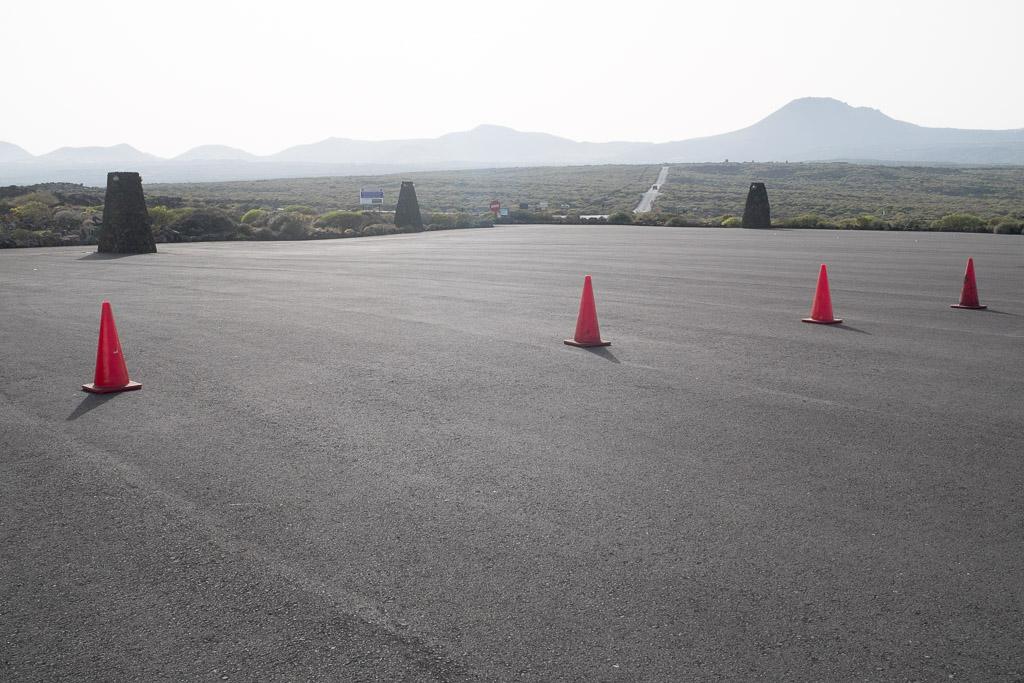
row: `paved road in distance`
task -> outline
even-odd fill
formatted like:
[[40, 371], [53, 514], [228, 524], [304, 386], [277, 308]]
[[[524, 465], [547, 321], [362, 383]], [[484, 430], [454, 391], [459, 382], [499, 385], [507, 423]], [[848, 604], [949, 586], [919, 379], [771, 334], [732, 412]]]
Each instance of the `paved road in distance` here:
[[645, 192], [640, 202], [633, 213], [645, 213], [651, 211], [654, 203], [663, 184], [666, 181], [670, 166], [663, 166], [655, 183], [655, 184]]
[[[511, 227], [317, 242], [160, 245], [159, 254], [97, 260], [84, 247], [0, 251], [0, 679], [469, 680], [1015, 680], [1024, 675], [1024, 459], [1021, 455], [1024, 322], [1024, 240], [1020, 236], [619, 227]], [[143, 391], [104, 398], [84, 395], [78, 385], [90, 380], [103, 298], [112, 300], [129, 369]], [[593, 276], [603, 334], [614, 346], [594, 352], [568, 347], [584, 272]], [[820, 262], [828, 262], [838, 327], [804, 325]], [[968, 254], [975, 257], [984, 312], [952, 310]]]

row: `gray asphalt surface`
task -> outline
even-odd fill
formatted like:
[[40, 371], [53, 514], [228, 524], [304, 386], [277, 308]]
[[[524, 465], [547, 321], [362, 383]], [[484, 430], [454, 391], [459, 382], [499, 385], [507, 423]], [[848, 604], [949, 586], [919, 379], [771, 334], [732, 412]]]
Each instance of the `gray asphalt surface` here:
[[[657, 197], [661, 188], [665, 182], [670, 169], [668, 166], [663, 166], [655, 183], [655, 184], [644, 193], [638, 206], [634, 209], [634, 213], [645, 213], [651, 211], [653, 204]], [[655, 186], [660, 189], [654, 189]]]
[[[1020, 680], [1024, 673], [1024, 362], [1024, 237], [989, 235], [665, 228], [512, 226], [506, 228], [316, 242], [160, 245], [160, 254], [100, 259], [79, 248], [0, 251], [0, 680], [783, 680]], [[128, 365], [143, 390], [104, 398], [78, 391], [93, 373], [100, 300], [111, 299]], [[592, 274], [606, 350], [568, 348], [584, 273]], [[819, 263], [828, 262], [838, 327], [805, 325]], [[968, 255], [975, 257], [984, 312], [953, 310]]]

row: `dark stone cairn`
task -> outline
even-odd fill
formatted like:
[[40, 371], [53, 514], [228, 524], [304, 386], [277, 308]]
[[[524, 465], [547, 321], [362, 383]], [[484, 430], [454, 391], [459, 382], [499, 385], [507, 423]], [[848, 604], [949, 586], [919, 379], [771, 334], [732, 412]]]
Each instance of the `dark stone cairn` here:
[[98, 252], [127, 254], [138, 253], [152, 253], [157, 251], [152, 231], [151, 222], [146, 206], [140, 174], [135, 172], [112, 172], [107, 174], [107, 183], [102, 222], [98, 237]]
[[394, 219], [396, 227], [401, 228], [407, 228], [411, 227], [417, 230], [423, 230], [423, 223], [413, 181], [402, 181]]
[[769, 202], [764, 182], [754, 182], [750, 184], [742, 221], [742, 228], [771, 228], [771, 215]]

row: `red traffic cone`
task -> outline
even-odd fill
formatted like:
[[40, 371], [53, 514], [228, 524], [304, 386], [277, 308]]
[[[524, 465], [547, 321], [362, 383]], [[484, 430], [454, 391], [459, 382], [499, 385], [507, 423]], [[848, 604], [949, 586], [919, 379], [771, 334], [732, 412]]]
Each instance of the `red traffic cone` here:
[[951, 305], [952, 308], [956, 308], [978, 310], [982, 310], [988, 307], [980, 304], [978, 295], [974, 269], [973, 258], [969, 257], [967, 263], [960, 299], [958, 304]]
[[581, 300], [575, 333], [573, 338], [564, 340], [564, 344], [580, 347], [595, 347], [608, 346], [612, 344], [601, 339], [591, 279], [591, 275], [586, 275]]
[[826, 324], [835, 324], [842, 323], [842, 319], [837, 319], [833, 317], [833, 312], [826, 266], [825, 264], [821, 264], [815, 297], [812, 306], [809, 318], [803, 318], [802, 321], [807, 323]]
[[82, 389], [87, 392], [100, 394], [141, 389], [141, 384], [130, 380], [123, 355], [114, 319], [109, 301], [102, 301], [101, 317], [94, 383], [82, 385]]

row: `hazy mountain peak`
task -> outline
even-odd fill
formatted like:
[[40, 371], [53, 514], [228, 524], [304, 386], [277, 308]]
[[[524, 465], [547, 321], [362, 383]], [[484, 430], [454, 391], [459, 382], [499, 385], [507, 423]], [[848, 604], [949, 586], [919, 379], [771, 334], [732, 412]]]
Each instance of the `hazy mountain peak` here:
[[190, 149], [174, 158], [177, 161], [199, 161], [242, 160], [247, 161], [256, 159], [256, 156], [244, 150], [237, 148], [224, 145], [212, 144], [202, 145]]
[[33, 157], [29, 152], [17, 145], [11, 143], [0, 141], [0, 162], [5, 162], [26, 160]]
[[443, 140], [457, 138], [484, 139], [506, 139], [524, 136], [535, 135], [535, 134], [521, 131], [508, 127], [491, 124], [482, 124], [465, 131], [458, 131], [441, 135], [438, 139]]
[[467, 132], [480, 133], [520, 133], [522, 132], [510, 127], [493, 124], [480, 124], [473, 128]]
[[62, 147], [37, 158], [42, 160], [71, 163], [97, 163], [112, 164], [125, 163], [142, 163], [155, 161], [160, 158], [141, 151], [126, 143], [116, 144], [117, 145], [107, 146]]
[[[447, 134], [437, 139], [439, 143], [456, 146], [461, 145], [475, 145], [482, 151], [487, 151], [511, 158], [518, 156], [522, 157], [539, 158], [551, 153], [572, 155], [578, 163], [583, 143], [548, 133], [520, 131], [509, 127], [485, 124], [466, 131]], [[618, 143], [599, 143], [599, 147], [606, 145], [614, 145]], [[615, 155], [611, 151], [611, 147], [607, 147], [609, 157]], [[592, 150], [584, 152], [584, 156], [594, 154]]]
[[[805, 97], [794, 99], [776, 111], [799, 110], [840, 111], [857, 109], [847, 103], [832, 97]], [[866, 109], [864, 106], [858, 109]]]
[[686, 162], [720, 161], [726, 159], [737, 161], [807, 161], [852, 160], [940, 163], [1020, 163], [1024, 160], [1024, 134], [1020, 131], [978, 131], [954, 129], [927, 128], [891, 118], [879, 110], [867, 107], [854, 107], [833, 98], [810, 97], [794, 100], [747, 128], [719, 135], [670, 143], [662, 146], [665, 161]]
[[763, 119], [758, 125], [779, 120], [784, 120], [799, 124], [808, 121], [812, 121], [819, 124], [824, 123], [831, 123], [838, 124], [854, 120], [863, 121], [870, 120], [894, 122], [895, 120], [876, 109], [867, 107], [854, 107], [837, 99], [825, 97], [809, 97], [793, 100]]

